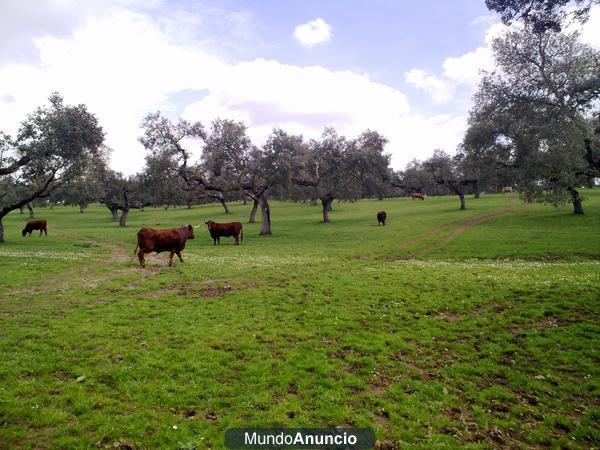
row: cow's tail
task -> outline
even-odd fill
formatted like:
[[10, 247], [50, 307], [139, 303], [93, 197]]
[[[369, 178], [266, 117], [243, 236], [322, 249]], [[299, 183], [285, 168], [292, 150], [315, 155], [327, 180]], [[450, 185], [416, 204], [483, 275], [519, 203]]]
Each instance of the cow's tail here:
[[137, 253], [139, 246], [139, 241], [136, 245], [135, 249], [133, 253], [133, 255], [129, 262], [131, 264], [135, 257]]

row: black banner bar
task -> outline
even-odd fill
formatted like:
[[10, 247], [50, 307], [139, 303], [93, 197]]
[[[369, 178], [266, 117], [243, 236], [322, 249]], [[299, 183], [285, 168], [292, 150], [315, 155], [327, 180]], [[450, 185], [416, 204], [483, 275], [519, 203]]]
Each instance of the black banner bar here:
[[364, 428], [360, 429], [350, 428], [253, 428], [244, 429], [236, 428], [225, 431], [225, 444], [228, 449], [346, 449], [372, 449], [375, 444], [375, 435], [371, 429]]

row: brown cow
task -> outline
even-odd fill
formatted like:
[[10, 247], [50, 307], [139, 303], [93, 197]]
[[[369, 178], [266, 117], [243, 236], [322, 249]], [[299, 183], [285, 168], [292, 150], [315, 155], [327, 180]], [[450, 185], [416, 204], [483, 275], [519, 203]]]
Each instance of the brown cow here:
[[170, 229], [156, 229], [144, 227], [139, 230], [137, 234], [138, 239], [133, 258], [137, 252], [141, 267], [145, 268], [145, 259], [144, 254], [154, 252], [159, 253], [165, 251], [170, 251], [169, 266], [172, 266], [173, 255], [176, 253], [182, 263], [181, 251], [185, 248], [186, 240], [195, 238], [192, 224], [178, 228]]
[[241, 222], [220, 223], [216, 223], [211, 220], [205, 222], [215, 245], [220, 244], [220, 236], [229, 237], [235, 237], [235, 245], [240, 245], [240, 241], [243, 241], [243, 228]]
[[414, 199], [419, 199], [424, 201], [425, 200], [425, 196], [423, 193], [417, 192], [413, 192], [412, 194], [411, 192], [411, 197], [414, 201]]
[[31, 220], [27, 222], [25, 227], [22, 231], [22, 235], [23, 237], [28, 233], [31, 238], [32, 231], [36, 230], [40, 230], [40, 237], [44, 232], [47, 237], [47, 220]]
[[377, 213], [378, 227], [381, 223], [384, 227], [385, 225], [387, 215], [385, 211], [381, 211]]

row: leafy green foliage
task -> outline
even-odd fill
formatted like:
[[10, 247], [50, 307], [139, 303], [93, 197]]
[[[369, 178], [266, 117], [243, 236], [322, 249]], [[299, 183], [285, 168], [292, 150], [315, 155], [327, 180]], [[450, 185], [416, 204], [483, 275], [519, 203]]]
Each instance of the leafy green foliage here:
[[528, 200], [542, 200], [556, 205], [569, 200], [573, 202], [575, 214], [584, 214], [577, 188], [588, 183], [596, 172], [595, 159], [588, 161], [586, 147], [594, 133], [586, 116], [597, 113], [595, 101], [600, 97], [600, 58], [597, 50], [580, 42], [577, 33], [533, 33], [526, 28], [518, 31], [509, 31], [492, 43], [498, 69], [483, 76], [469, 120], [469, 127], [461, 149], [470, 165], [491, 166], [500, 170], [499, 179], [511, 179]]
[[50, 106], [39, 107], [22, 122], [15, 139], [0, 132], [0, 189], [0, 236], [0, 243], [4, 242], [2, 219], [10, 212], [27, 204], [36, 199], [49, 196], [53, 190], [80, 175], [84, 172], [91, 159], [98, 154], [105, 135], [95, 116], [87, 111], [84, 105], [72, 106], [64, 105], [62, 97], [55, 92], [49, 97]]

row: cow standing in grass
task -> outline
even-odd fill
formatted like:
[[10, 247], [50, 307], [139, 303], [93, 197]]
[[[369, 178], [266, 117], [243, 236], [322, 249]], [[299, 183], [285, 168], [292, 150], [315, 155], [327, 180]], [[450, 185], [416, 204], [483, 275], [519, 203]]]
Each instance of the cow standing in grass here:
[[381, 223], [384, 227], [385, 226], [386, 220], [387, 215], [385, 211], [381, 211], [377, 213], [378, 227]]
[[414, 199], [419, 199], [424, 201], [425, 200], [425, 196], [423, 193], [417, 192], [413, 192], [412, 194], [411, 192], [411, 197], [414, 201]]
[[243, 228], [241, 222], [221, 223], [216, 223], [211, 220], [205, 222], [215, 245], [220, 244], [220, 237], [234, 237], [235, 241], [235, 245], [240, 245], [240, 243], [243, 239]]
[[137, 234], [138, 241], [134, 253], [134, 257], [137, 252], [141, 267], [145, 268], [145, 259], [144, 255], [147, 253], [156, 252], [158, 253], [166, 251], [170, 251], [169, 266], [172, 266], [173, 255], [176, 254], [183, 263], [181, 252], [185, 247], [187, 240], [195, 238], [192, 224], [178, 228], [170, 229], [156, 229], [144, 227], [139, 230]]
[[32, 231], [36, 230], [40, 230], [40, 237], [44, 232], [47, 237], [47, 220], [32, 220], [27, 223], [25, 227], [22, 231], [23, 238], [27, 233], [31, 238]]

